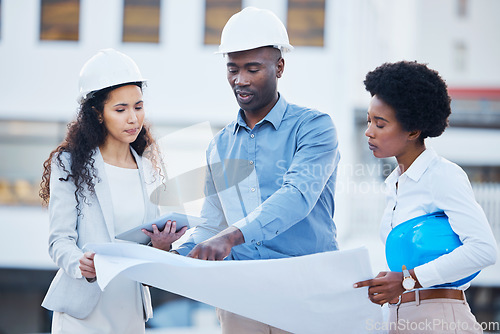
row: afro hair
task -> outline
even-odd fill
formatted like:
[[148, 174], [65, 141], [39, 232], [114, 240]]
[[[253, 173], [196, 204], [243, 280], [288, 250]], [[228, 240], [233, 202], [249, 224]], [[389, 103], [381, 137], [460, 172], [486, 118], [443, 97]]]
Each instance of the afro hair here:
[[366, 90], [370, 92], [371, 96], [376, 95], [395, 110], [397, 119], [406, 131], [421, 131], [420, 141], [428, 137], [437, 137], [443, 133], [448, 124], [448, 118], [451, 113], [450, 100], [446, 84], [437, 71], [430, 69], [427, 65], [408, 61], [401, 61], [394, 63], [385, 63], [368, 73], [364, 81]]

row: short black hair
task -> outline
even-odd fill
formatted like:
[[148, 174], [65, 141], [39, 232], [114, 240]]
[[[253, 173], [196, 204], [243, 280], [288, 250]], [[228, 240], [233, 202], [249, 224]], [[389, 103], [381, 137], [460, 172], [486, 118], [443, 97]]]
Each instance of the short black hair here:
[[370, 92], [371, 96], [376, 96], [395, 109], [397, 119], [405, 131], [421, 130], [421, 135], [419, 139], [423, 142], [424, 138], [441, 136], [448, 124], [448, 118], [451, 113], [450, 100], [445, 81], [441, 78], [438, 72], [429, 68], [424, 64], [413, 61], [401, 61], [393, 63], [385, 63], [368, 73], [364, 81], [366, 90]]

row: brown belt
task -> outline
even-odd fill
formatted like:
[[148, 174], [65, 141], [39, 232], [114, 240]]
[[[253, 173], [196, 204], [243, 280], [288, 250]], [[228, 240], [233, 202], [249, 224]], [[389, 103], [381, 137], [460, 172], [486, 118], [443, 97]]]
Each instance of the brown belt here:
[[[438, 299], [443, 298], [447, 299], [451, 299], [464, 300], [464, 294], [462, 290], [452, 289], [427, 289], [423, 290], [418, 290], [419, 296], [419, 300]], [[395, 300], [391, 301], [391, 304], [395, 304], [411, 302], [416, 301], [416, 291], [411, 291], [401, 295], [400, 300]]]

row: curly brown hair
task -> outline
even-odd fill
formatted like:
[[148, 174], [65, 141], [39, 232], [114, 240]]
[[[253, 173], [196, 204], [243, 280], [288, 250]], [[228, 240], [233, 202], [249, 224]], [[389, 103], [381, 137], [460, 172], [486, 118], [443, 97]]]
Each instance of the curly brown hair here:
[[[85, 202], [84, 188], [87, 188], [91, 194], [95, 194], [95, 180], [98, 176], [94, 166], [95, 161], [92, 157], [98, 147], [106, 141], [107, 129], [99, 120], [109, 96], [110, 92], [117, 88], [130, 84], [137, 85], [142, 90], [144, 85], [141, 81], [116, 85], [94, 92], [81, 102], [76, 120], [68, 124], [68, 131], [64, 140], [57, 148], [52, 151], [43, 165], [44, 170], [42, 175], [41, 188], [39, 195], [42, 199], [43, 206], [47, 206], [50, 198], [50, 183], [51, 165], [53, 160], [68, 174], [65, 179], [61, 178], [60, 181], [67, 181], [71, 179], [76, 188], [74, 195], [77, 203], [77, 210], [80, 215], [80, 198]], [[139, 155], [147, 157], [152, 163], [156, 170], [160, 171], [160, 157], [158, 147], [151, 133], [149, 124], [145, 123], [138, 136], [130, 145]], [[63, 152], [70, 152], [70, 166], [66, 166], [59, 155]]]
[[406, 131], [421, 130], [420, 140], [423, 144], [424, 138], [440, 136], [448, 125], [448, 118], [451, 114], [450, 99], [448, 94], [446, 82], [442, 79], [438, 72], [416, 61], [401, 61], [393, 63], [385, 63], [368, 73], [364, 81], [365, 88], [372, 96], [376, 95], [395, 110], [396, 117]]

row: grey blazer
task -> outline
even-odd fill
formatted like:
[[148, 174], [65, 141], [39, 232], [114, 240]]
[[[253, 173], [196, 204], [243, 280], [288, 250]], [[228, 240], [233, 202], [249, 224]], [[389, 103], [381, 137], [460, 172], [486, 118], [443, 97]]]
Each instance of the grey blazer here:
[[[114, 242], [114, 227], [112, 202], [109, 187], [104, 169], [104, 162], [100, 152], [97, 148], [93, 155], [94, 163], [98, 178], [95, 182], [95, 194], [91, 194], [86, 188], [84, 192], [86, 200], [80, 200], [81, 215], [77, 214], [76, 203], [74, 192], [76, 187], [72, 181], [60, 181], [67, 178], [67, 174], [53, 159], [50, 180], [50, 190], [49, 213], [50, 226], [49, 241], [49, 253], [56, 265], [60, 268], [52, 282], [42, 303], [43, 307], [50, 310], [66, 313], [76, 318], [82, 319], [88, 316], [95, 307], [100, 297], [101, 291], [96, 282], [90, 283], [82, 276], [79, 267], [79, 260], [83, 254], [87, 243], [97, 243]], [[149, 177], [150, 171], [144, 172], [144, 160], [131, 148], [133, 154], [137, 163], [143, 187], [143, 194], [145, 209], [144, 223], [158, 217], [159, 212], [158, 207], [151, 202], [148, 195], [145, 176]], [[144, 309], [144, 319], [146, 320], [152, 316], [152, 310], [149, 289], [140, 284]], [[70, 170], [70, 153], [62, 153], [61, 158], [67, 170]]]

